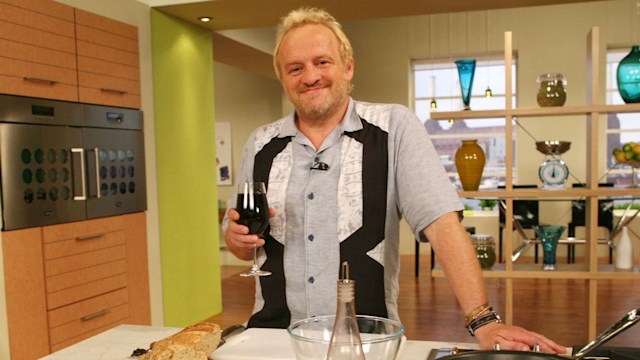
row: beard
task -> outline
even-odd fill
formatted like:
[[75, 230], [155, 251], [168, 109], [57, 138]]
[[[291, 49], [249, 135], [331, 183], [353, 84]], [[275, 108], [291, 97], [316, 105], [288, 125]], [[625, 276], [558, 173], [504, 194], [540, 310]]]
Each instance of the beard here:
[[349, 93], [349, 85], [348, 81], [333, 82], [333, 87], [329, 83], [329, 93], [325, 92], [308, 96], [303, 92], [311, 88], [322, 88], [328, 86], [325, 84], [317, 84], [312, 87], [305, 86], [304, 88], [298, 90], [294, 96], [289, 96], [290, 100], [293, 104], [299, 116], [305, 119], [317, 121], [323, 120], [330, 117], [340, 110]]

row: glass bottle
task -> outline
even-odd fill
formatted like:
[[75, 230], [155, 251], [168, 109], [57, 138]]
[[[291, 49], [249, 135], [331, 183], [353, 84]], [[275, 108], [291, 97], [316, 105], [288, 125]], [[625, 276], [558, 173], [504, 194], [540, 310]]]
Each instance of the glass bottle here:
[[335, 320], [326, 360], [365, 360], [365, 358], [356, 317], [355, 304], [355, 281], [349, 279], [349, 270], [347, 262], [343, 262], [341, 278], [337, 283], [337, 307]]
[[485, 234], [472, 234], [471, 238], [475, 248], [477, 257], [480, 263], [482, 269], [490, 269], [495, 264], [496, 260], [495, 245], [495, 241], [491, 235]]
[[638, 45], [634, 45], [630, 53], [624, 58], [620, 62], [617, 69], [617, 84], [619, 92], [625, 103], [636, 103], [640, 102], [640, 48]]
[[537, 80], [539, 87], [537, 95], [537, 101], [539, 105], [543, 107], [552, 106], [563, 106], [566, 100], [566, 92], [565, 87], [567, 84], [566, 78], [562, 74], [556, 73], [549, 73], [538, 76]]
[[633, 269], [633, 249], [627, 226], [623, 226], [620, 238], [616, 246], [615, 267], [618, 270], [623, 270], [627, 271]]

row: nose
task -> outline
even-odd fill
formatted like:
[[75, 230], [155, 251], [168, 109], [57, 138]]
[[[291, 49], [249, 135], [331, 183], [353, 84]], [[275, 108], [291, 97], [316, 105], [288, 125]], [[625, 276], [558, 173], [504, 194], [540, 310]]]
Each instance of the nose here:
[[321, 79], [321, 75], [320, 71], [319, 71], [313, 67], [308, 67], [304, 69], [302, 80], [304, 84], [308, 86], [312, 86], [316, 84]]

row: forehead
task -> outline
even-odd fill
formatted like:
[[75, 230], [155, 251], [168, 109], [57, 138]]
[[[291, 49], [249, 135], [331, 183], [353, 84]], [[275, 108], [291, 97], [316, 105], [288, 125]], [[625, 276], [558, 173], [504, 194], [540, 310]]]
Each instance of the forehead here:
[[337, 55], [339, 51], [339, 43], [337, 37], [330, 29], [323, 25], [315, 24], [309, 24], [291, 29], [282, 39], [278, 55], [281, 58], [291, 60], [290, 57], [311, 56], [315, 56], [322, 52], [326, 55]]

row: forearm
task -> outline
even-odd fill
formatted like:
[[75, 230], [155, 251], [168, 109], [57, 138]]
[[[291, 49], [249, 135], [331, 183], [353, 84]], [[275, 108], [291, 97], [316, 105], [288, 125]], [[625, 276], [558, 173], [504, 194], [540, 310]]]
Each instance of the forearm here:
[[[447, 279], [462, 309], [464, 315], [481, 305], [487, 303], [487, 296], [481, 269], [476, 257], [475, 251], [467, 233], [461, 224], [456, 213], [452, 212], [437, 220], [424, 231], [432, 246]], [[463, 321], [461, 317], [461, 326]]]

